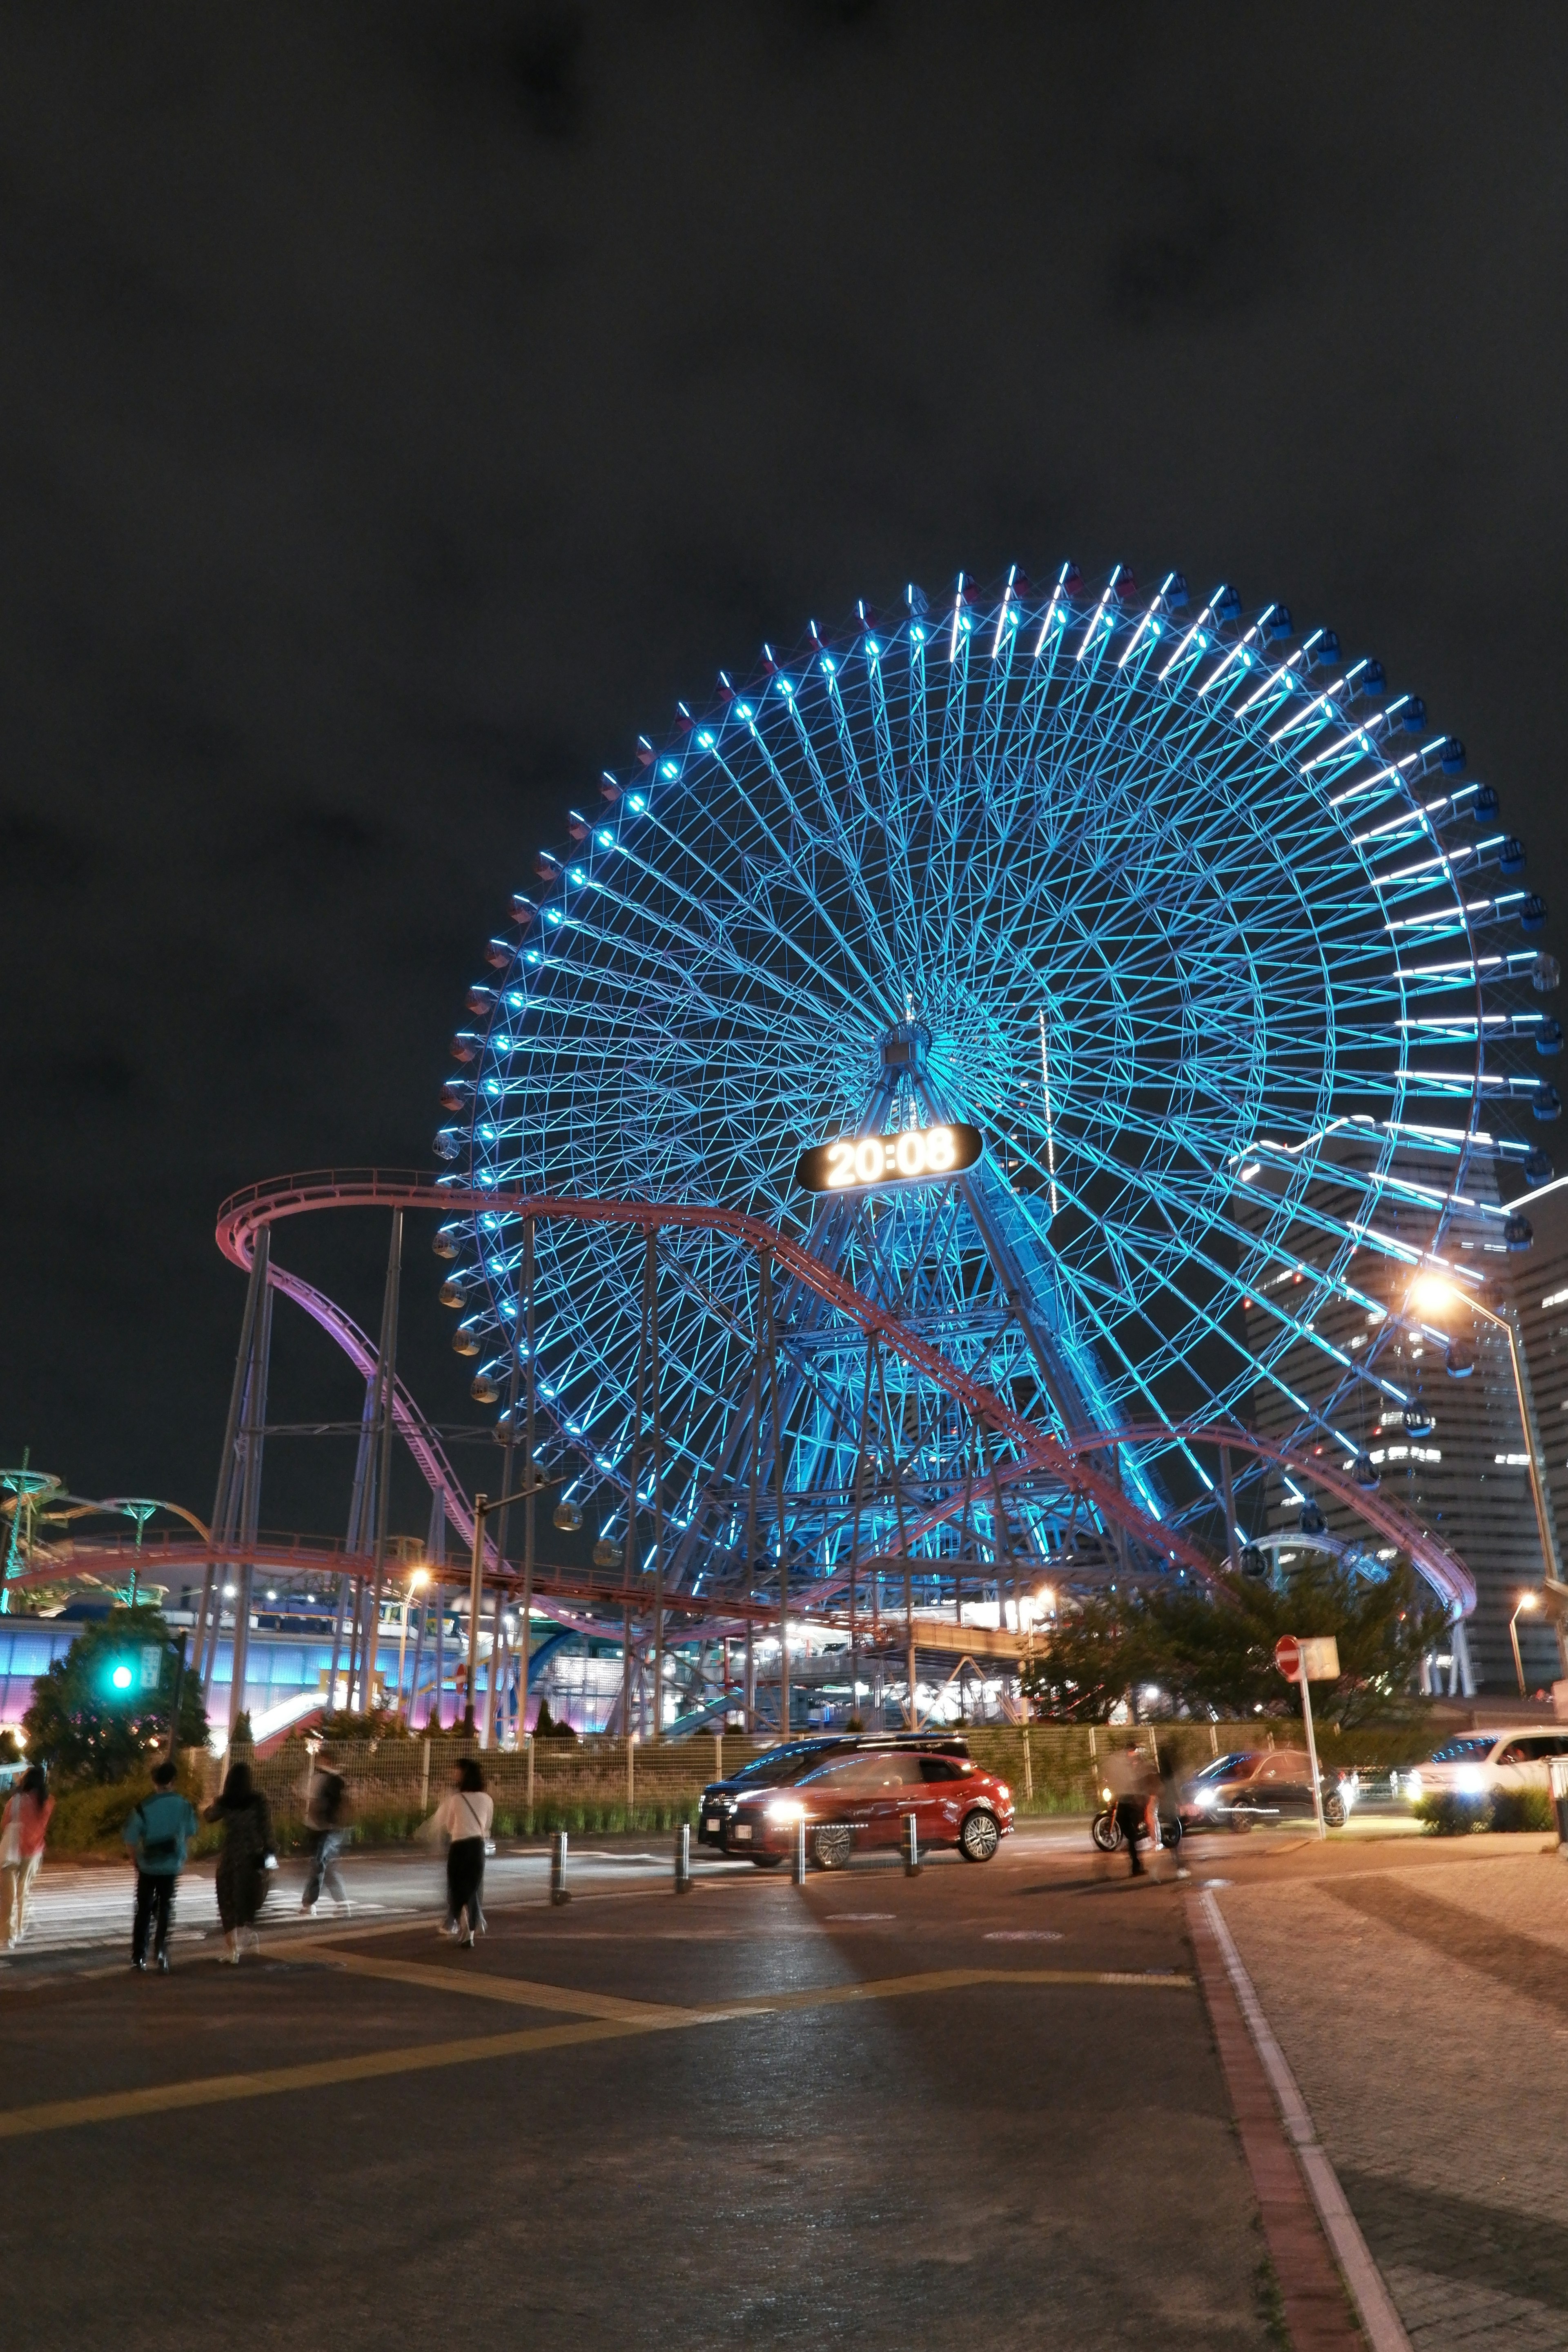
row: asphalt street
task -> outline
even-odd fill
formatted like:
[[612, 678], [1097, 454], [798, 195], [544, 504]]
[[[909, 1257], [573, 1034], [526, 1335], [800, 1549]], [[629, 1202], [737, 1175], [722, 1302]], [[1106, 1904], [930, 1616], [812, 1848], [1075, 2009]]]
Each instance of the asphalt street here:
[[1135, 1884], [1075, 1832], [1027, 1830], [984, 1868], [937, 1855], [916, 1879], [879, 1857], [794, 1888], [785, 1874], [710, 1867], [679, 1898], [662, 1843], [577, 1856], [570, 1906], [552, 1909], [538, 1853], [491, 1863], [486, 1940], [469, 1956], [438, 1936], [433, 1861], [355, 1864], [352, 1918], [300, 1927], [287, 1878], [268, 1908], [260, 1956], [230, 1970], [201, 1936], [205, 1887], [187, 1885], [175, 1973], [142, 1979], [87, 1936], [93, 1904], [126, 1903], [125, 1882], [54, 1888], [79, 1941], [47, 1948], [48, 1911], [0, 1994], [5, 2058], [0, 2126], [17, 2186], [0, 2220], [10, 2344], [81, 2340], [177, 2352], [218, 2342], [363, 2348], [455, 2331], [468, 2347], [732, 2346], [1259, 2347], [1276, 2342], [1264, 2242], [1184, 1926], [1185, 1885]]

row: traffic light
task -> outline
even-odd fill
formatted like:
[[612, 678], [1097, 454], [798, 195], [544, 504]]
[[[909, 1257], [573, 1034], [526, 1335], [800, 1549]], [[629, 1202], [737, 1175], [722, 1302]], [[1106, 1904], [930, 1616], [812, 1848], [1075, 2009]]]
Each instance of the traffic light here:
[[106, 1662], [107, 1694], [115, 1701], [130, 1704], [139, 1699], [155, 1698], [162, 1685], [164, 1652], [161, 1643], [146, 1643], [110, 1652]]

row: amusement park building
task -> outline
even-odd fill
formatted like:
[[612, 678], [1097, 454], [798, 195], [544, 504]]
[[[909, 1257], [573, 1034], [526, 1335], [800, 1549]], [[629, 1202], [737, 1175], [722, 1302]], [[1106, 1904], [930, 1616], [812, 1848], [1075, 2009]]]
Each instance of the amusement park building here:
[[[1384, 1250], [1355, 1249], [1342, 1278], [1374, 1304], [1364, 1307], [1323, 1285], [1312, 1325], [1317, 1334], [1355, 1362], [1365, 1362], [1409, 1401], [1373, 1406], [1373, 1391], [1358, 1381], [1333, 1404], [1332, 1358], [1303, 1341], [1292, 1346], [1275, 1366], [1281, 1382], [1361, 1446], [1380, 1477], [1379, 1492], [1459, 1555], [1475, 1579], [1478, 1604], [1463, 1633], [1470, 1676], [1479, 1690], [1517, 1691], [1509, 1622], [1521, 1591], [1542, 1587], [1542, 1564], [1506, 1332], [1455, 1307], [1454, 1331], [1473, 1349], [1474, 1371], [1461, 1380], [1447, 1374], [1444, 1349], [1402, 1321], [1413, 1270]], [[1344, 1225], [1363, 1213], [1363, 1193], [1354, 1181], [1360, 1152], [1347, 1144], [1345, 1185], [1321, 1171], [1304, 1192], [1288, 1249], [1301, 1261], [1322, 1265]], [[1543, 1295], [1538, 1251], [1527, 1254], [1524, 1276], [1485, 1227], [1446, 1234], [1442, 1250], [1459, 1264], [1479, 1255], [1504, 1297]], [[1303, 1501], [1293, 1485], [1273, 1471], [1248, 1522], [1288, 1575], [1303, 1519]], [[1528, 1687], [1547, 1688], [1564, 1672], [1553, 1630], [1539, 1616], [1518, 1621]], [[1437, 1213], [1414, 1199], [1384, 1196], [1378, 1223], [1417, 1255], [1435, 1242]], [[1248, 1418], [1259, 1434], [1279, 1440], [1300, 1433], [1302, 1417], [1281, 1387], [1258, 1384]], [[1404, 1155], [1399, 1164], [1403, 1185], [1440, 1197], [1453, 1183], [1453, 1160]], [[1329, 1538], [1357, 1549], [1374, 1548], [1349, 1508], [1320, 1497]], [[1261, 1355], [1278, 1326], [1266, 1299], [1254, 1298], [1245, 1307], [1248, 1346]], [[1555, 1389], [1568, 1389], [1568, 1237], [1560, 1278], [1564, 1332]], [[1497, 1200], [1489, 1172], [1472, 1166], [1465, 1181], [1469, 1194]], [[1568, 1469], [1558, 1470], [1558, 1508], [1568, 1507]], [[1325, 1437], [1309, 1443], [1335, 1460], [1340, 1450]], [[1288, 1269], [1271, 1279], [1300, 1286], [1304, 1277]], [[1243, 1199], [1240, 1220], [1255, 1231], [1258, 1221]], [[1441, 1654], [1434, 1663], [1447, 1684], [1449, 1662]], [[1467, 1682], [1462, 1653], [1455, 1687]]]

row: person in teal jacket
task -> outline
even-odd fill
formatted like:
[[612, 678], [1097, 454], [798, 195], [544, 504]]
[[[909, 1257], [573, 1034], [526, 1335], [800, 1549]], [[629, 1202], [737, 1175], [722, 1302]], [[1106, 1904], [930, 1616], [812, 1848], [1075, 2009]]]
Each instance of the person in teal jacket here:
[[153, 1769], [153, 1792], [132, 1811], [122, 1832], [136, 1866], [137, 1879], [132, 1936], [132, 1968], [145, 1971], [151, 1926], [156, 1969], [169, 1973], [168, 1942], [177, 1879], [184, 1865], [186, 1845], [199, 1827], [195, 1811], [176, 1786], [176, 1765], [165, 1760]]

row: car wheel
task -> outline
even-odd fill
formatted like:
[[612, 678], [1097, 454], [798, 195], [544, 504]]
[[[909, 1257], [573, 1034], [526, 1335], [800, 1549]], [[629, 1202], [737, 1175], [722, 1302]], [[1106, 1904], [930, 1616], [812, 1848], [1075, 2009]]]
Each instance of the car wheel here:
[[1159, 1822], [1162, 1842], [1166, 1849], [1173, 1852], [1179, 1848], [1184, 1834], [1184, 1827], [1178, 1814], [1160, 1815]]
[[963, 1859], [971, 1863], [986, 1863], [994, 1855], [1000, 1842], [1000, 1830], [994, 1815], [984, 1808], [977, 1808], [966, 1816], [961, 1827], [958, 1843]]
[[1336, 1790], [1325, 1799], [1323, 1804], [1323, 1813], [1326, 1825], [1336, 1830], [1344, 1827], [1347, 1816], [1343, 1797]]
[[1243, 1834], [1250, 1832], [1256, 1823], [1250, 1809], [1238, 1805], [1232, 1810], [1229, 1825], [1235, 1833]]
[[828, 1824], [816, 1831], [813, 1841], [813, 1852], [816, 1862], [823, 1870], [833, 1871], [846, 1867], [850, 1858], [853, 1842], [852, 1832], [848, 1825]]
[[779, 1867], [786, 1857], [781, 1855], [754, 1853], [749, 1857], [754, 1866], [760, 1869], [770, 1869]]
[[1114, 1810], [1108, 1810], [1097, 1815], [1091, 1825], [1091, 1838], [1099, 1851], [1109, 1853], [1116, 1852], [1123, 1843], [1121, 1828]]

